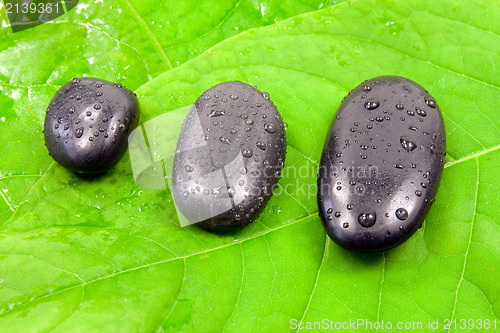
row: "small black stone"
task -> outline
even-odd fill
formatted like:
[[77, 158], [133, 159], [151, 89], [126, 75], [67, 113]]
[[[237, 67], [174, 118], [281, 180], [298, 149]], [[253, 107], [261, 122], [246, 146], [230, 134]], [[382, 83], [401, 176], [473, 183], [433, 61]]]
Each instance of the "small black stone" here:
[[135, 94], [118, 83], [114, 84], [104, 80], [93, 78], [76, 78], [61, 87], [53, 97], [46, 112], [44, 129], [45, 143], [50, 155], [61, 165], [78, 173], [92, 174], [105, 172], [118, 162], [126, 151], [128, 134], [137, 125], [139, 118], [138, 102]]
[[269, 94], [261, 92], [253, 86], [237, 81], [221, 83], [204, 92], [196, 101], [184, 121], [177, 144], [172, 173], [172, 191], [177, 207], [188, 221], [210, 231], [230, 231], [246, 226], [261, 212], [269, 200], [281, 175], [286, 153], [286, 139], [283, 121], [275, 106], [270, 99]]
[[[443, 169], [446, 144], [444, 122], [439, 108], [435, 100], [423, 87], [408, 79], [394, 76], [382, 76], [364, 82], [355, 88], [342, 102], [332, 123], [325, 144], [318, 174], [318, 197], [319, 213], [326, 231], [331, 239], [347, 249], [363, 252], [378, 252], [392, 248], [404, 242], [421, 226], [435, 198]], [[328, 211], [338, 211], [341, 218], [328, 219]], [[353, 127], [361, 130], [352, 131]]]

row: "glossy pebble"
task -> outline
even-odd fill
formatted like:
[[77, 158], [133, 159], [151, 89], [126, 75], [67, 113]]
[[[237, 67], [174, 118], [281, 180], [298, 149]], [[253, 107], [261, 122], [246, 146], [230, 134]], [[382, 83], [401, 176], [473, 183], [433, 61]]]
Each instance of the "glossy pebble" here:
[[177, 144], [172, 173], [172, 192], [178, 209], [187, 220], [211, 231], [229, 231], [243, 227], [252, 222], [267, 204], [281, 175], [286, 153], [286, 141], [284, 125], [281, 117], [268, 95], [245, 83], [235, 81], [221, 83], [204, 92], [197, 100], [184, 121]]
[[139, 118], [139, 112], [138, 101], [135, 94], [120, 84], [94, 78], [76, 78], [61, 87], [53, 97], [46, 111], [44, 130], [45, 144], [51, 156], [61, 165], [75, 172], [88, 174], [105, 172], [118, 162], [126, 151], [128, 134], [137, 125]]
[[408, 79], [395, 76], [381, 76], [364, 82], [352, 90], [343, 100], [330, 127], [322, 155], [318, 176], [318, 197], [319, 213], [325, 229], [331, 239], [347, 249], [363, 252], [379, 252], [398, 246], [414, 234], [421, 226], [435, 199], [443, 170], [446, 144], [444, 122], [439, 108], [435, 100], [423, 87]]

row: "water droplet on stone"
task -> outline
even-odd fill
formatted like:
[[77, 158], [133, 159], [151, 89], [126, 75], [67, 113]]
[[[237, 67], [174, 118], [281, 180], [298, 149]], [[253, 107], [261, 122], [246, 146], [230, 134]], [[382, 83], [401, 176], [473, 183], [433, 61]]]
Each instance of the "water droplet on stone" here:
[[80, 138], [83, 134], [84, 131], [83, 127], [80, 127], [76, 129], [75, 132], [75, 137]]
[[262, 150], [266, 150], [266, 146], [265, 143], [258, 141], [256, 144], [256, 146]]
[[358, 215], [358, 222], [364, 227], [370, 227], [374, 225], [376, 221], [376, 215], [375, 211], [369, 209], [364, 212]]
[[373, 98], [371, 98], [366, 101], [364, 105], [367, 110], [373, 110], [379, 107], [380, 103], [377, 99]]
[[274, 133], [275, 131], [274, 125], [270, 123], [266, 123], [264, 126], [264, 129], [269, 133]]
[[211, 111], [209, 115], [209, 117], [216, 117], [225, 115], [225, 111], [224, 110], [215, 109], [211, 110]]
[[230, 142], [229, 138], [225, 137], [221, 137], [219, 138], [220, 142], [221, 142], [225, 144], [230, 144]]
[[253, 156], [253, 153], [252, 149], [246, 148], [242, 150], [242, 155], [247, 158], [249, 158]]
[[428, 106], [432, 108], [436, 108], [437, 104], [435, 100], [430, 98], [426, 98], [425, 101], [425, 102]]
[[417, 114], [423, 117], [425, 117], [427, 115], [425, 111], [426, 110], [421, 109], [417, 107], [416, 110], [415, 108]]
[[412, 140], [412, 139], [407, 136], [401, 136], [400, 141], [401, 145], [406, 151], [410, 153], [417, 147], [415, 143]]
[[402, 208], [398, 208], [395, 213], [396, 217], [400, 220], [406, 220], [408, 217], [408, 213], [406, 209]]
[[404, 108], [404, 105], [400, 103], [396, 104], [396, 109], [401, 110], [405, 109]]
[[404, 85], [402, 88], [402, 90], [409, 94], [411, 94], [412, 90], [409, 86]]

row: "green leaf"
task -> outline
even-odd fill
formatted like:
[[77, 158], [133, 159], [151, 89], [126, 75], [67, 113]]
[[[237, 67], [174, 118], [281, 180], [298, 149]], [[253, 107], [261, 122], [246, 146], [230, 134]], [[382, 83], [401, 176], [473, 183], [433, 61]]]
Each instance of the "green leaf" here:
[[[429, 322], [439, 320], [442, 332], [445, 319], [456, 319], [458, 332], [462, 319], [499, 321], [500, 303], [498, 291], [500, 191], [497, 184], [500, 153], [500, 121], [495, 112], [500, 89], [499, 56], [500, 6], [495, 2], [358, 0], [291, 17], [270, 26], [247, 30], [232, 38], [222, 32], [240, 24], [219, 18], [220, 39], [211, 41], [209, 33], [193, 42], [202, 30], [199, 26], [186, 38], [179, 22], [177, 44], [188, 41], [185, 48], [171, 48], [164, 42], [171, 31], [152, 28], [148, 20], [163, 21], [169, 11], [159, 6], [132, 10], [127, 2], [125, 20], [117, 23], [107, 1], [91, 11], [92, 31], [103, 31], [100, 37], [83, 38], [89, 33], [84, 8], [61, 18], [75, 23], [52, 23], [14, 35], [2, 31], [8, 42], [0, 41], [0, 76], [2, 121], [0, 125], [1, 191], [0, 217], [4, 222], [0, 229], [0, 326], [7, 331], [289, 331], [291, 321], [390, 321], [395, 327], [397, 322], [422, 322], [425, 331]], [[232, 235], [213, 235], [194, 226], [178, 227], [171, 197], [167, 191], [139, 189], [134, 183], [128, 155], [110, 172], [96, 179], [81, 178], [63, 169], [46, 156], [40, 131], [45, 107], [60, 84], [79, 73], [120, 77], [129, 63], [135, 63], [124, 82], [136, 90], [141, 102], [143, 121], [190, 104], [208, 87], [226, 80], [242, 80], [268, 92], [287, 123], [287, 167], [280, 182], [281, 193], [275, 194], [262, 214], [251, 225]], [[411, 78], [427, 88], [440, 104], [446, 124], [448, 154], [440, 190], [423, 228], [399, 248], [377, 255], [362, 255], [343, 250], [326, 237], [317, 214], [315, 188], [317, 167], [327, 130], [342, 97], [366, 78], [392, 74]], [[170, 70], [164, 55], [185, 63]], [[252, 26], [250, 19], [240, 25], [246, 28], [267, 24], [266, 19]], [[204, 12], [209, 1], [188, 13]], [[28, 69], [14, 65], [22, 58]], [[110, 44], [98, 44], [105, 36]]]
[[[0, 31], [0, 90], [7, 99], [0, 100], [0, 107], [8, 112], [0, 134], [0, 156], [6, 160], [14, 152], [31, 150], [29, 162], [21, 158], [12, 160], [0, 173], [0, 183], [11, 192], [3, 194], [5, 203], [0, 201], [0, 224], [11, 216], [31, 187], [47, 169], [52, 161], [43, 146], [42, 123], [46, 107], [51, 97], [59, 87], [76, 76], [84, 75], [119, 81], [133, 90], [161, 73], [184, 62], [219, 42], [249, 28], [265, 25], [309, 10], [328, 6], [341, 1], [323, 3], [319, 0], [310, 0], [303, 2], [289, 0], [285, 2], [265, 1], [256, 6], [248, 0], [194, 1], [181, 1], [170, 5], [153, 1], [132, 2], [125, 0], [79, 1], [78, 6], [67, 14], [54, 21], [34, 29], [15, 34], [11, 34], [5, 9], [0, 1], [0, 19], [2, 27]], [[19, 65], [20, 58], [27, 67], [24, 71]], [[198, 6], [201, 10], [195, 11], [189, 9]]]

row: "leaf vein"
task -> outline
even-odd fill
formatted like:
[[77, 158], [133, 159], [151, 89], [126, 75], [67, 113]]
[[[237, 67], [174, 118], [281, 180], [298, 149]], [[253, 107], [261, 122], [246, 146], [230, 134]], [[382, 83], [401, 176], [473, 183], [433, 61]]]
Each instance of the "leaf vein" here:
[[[303, 322], [304, 319], [310, 306], [311, 302], [315, 292], [318, 285], [319, 277], [326, 257], [327, 257], [329, 241], [329, 237], [325, 234], [325, 238], [324, 249], [321, 260], [316, 277], [314, 287], [313, 285], [309, 299], [302, 316], [300, 322]], [[298, 333], [299, 329], [297, 329]]]
[[[377, 322], [379, 322], [380, 316], [380, 312], [382, 300], [383, 288], [384, 283], [385, 279], [386, 258], [386, 257], [385, 253], [384, 251], [383, 256], [382, 273], [380, 285], [379, 298], [378, 302], [377, 315]], [[379, 329], [376, 329], [376, 333], [378, 330]]]
[[152, 38], [153, 41], [160, 51], [160, 55], [166, 60], [170, 68], [174, 68], [173, 67], [170, 61], [155, 35], [153, 33], [150, 28], [145, 21], [139, 14], [135, 8], [131, 3], [129, 0], [124, 0], [124, 1], [130, 8], [133, 13], [136, 17], [139, 24], [143, 26], [148, 33]]
[[162, 321], [157, 330], [157, 332], [160, 332], [161, 331], [164, 324], [167, 320], [173, 311], [179, 300], [183, 290], [186, 278], [187, 268], [187, 264], [185, 258], [183, 258], [184, 269], [183, 272], [183, 276], [180, 289], [179, 288], [179, 292], [170, 310]]
[[242, 270], [240, 287], [238, 293], [238, 294], [235, 305], [232, 312], [224, 325], [222, 330], [223, 332], [225, 331], [227, 326], [231, 320], [238, 306], [240, 300], [241, 294], [243, 288], [244, 278], [245, 265], [244, 254], [241, 244], [239, 244], [242, 260]]
[[12, 212], [15, 212], [15, 209], [10, 202], [3, 192], [4, 191], [0, 190], [0, 195], [3, 199], [9, 208]]
[[450, 167], [456, 164], [464, 162], [475, 158], [479, 158], [481, 156], [489, 153], [494, 152], [500, 149], [500, 145], [499, 145], [497, 146], [496, 146], [480, 152], [471, 154], [459, 159], [453, 161], [448, 163], [443, 167], [445, 168]]
[[176, 47], [183, 46], [189, 43], [195, 42], [210, 34], [210, 33], [214, 31], [218, 28], [225, 22], [227, 21], [239, 5], [241, 2], [241, 0], [237, 0], [236, 2], [217, 25], [211, 28], [207, 31], [201, 35], [193, 39], [189, 40], [183, 42], [170, 45], [169, 45], [167, 49], [171, 49]]
[[[476, 156], [476, 184], [474, 204], [473, 210], [470, 230], [469, 234], [469, 238], [466, 250], [464, 257], [464, 263], [462, 269], [461, 275], [456, 289], [454, 303], [451, 318], [451, 322], [454, 319], [457, 305], [458, 297], [459, 290], [462, 282], [464, 280], [464, 276], [466, 267], [467, 259], [472, 239], [473, 230], [477, 207], [478, 192], [479, 184], [479, 162]], [[448, 333], [450, 330], [448, 328]]]
[[0, 314], [0, 317], [20, 307], [25, 306], [30, 303], [38, 300], [76, 288], [82, 285], [86, 285], [122, 274], [162, 264], [181, 259], [189, 258], [198, 255], [215, 251], [238, 244], [260, 237], [267, 234], [301, 222], [305, 221], [318, 215], [318, 212], [298, 219], [287, 224], [285, 224], [270, 230], [256, 234], [247, 238], [236, 241], [232, 243], [226, 244], [204, 251], [194, 252], [187, 255], [167, 259], [131, 268], [104, 276], [85, 282], [67, 287], [60, 290], [36, 297], [27, 302], [18, 305]]

